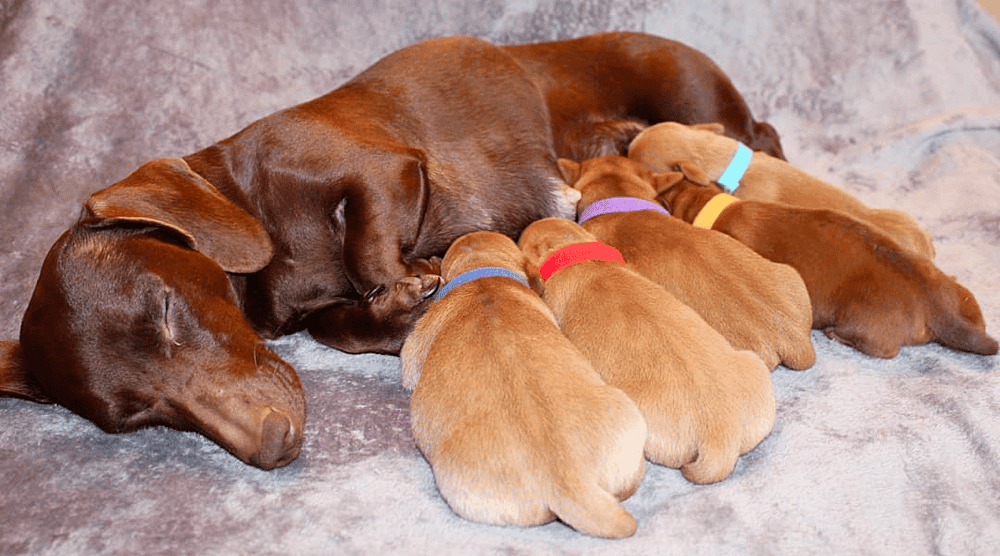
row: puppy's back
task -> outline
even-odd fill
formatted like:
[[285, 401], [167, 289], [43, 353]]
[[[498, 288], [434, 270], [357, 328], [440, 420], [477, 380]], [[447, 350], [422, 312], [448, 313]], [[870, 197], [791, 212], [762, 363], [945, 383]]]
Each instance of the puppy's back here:
[[535, 525], [558, 518], [585, 534], [614, 538], [632, 535], [637, 523], [617, 502], [635, 491], [644, 473], [642, 447], [646, 433], [645, 422], [635, 405], [620, 391], [605, 384], [590, 365], [557, 328], [552, 314], [535, 293], [511, 279], [493, 278], [467, 283], [433, 304], [417, 324], [401, 353], [407, 385], [415, 382], [411, 404], [412, 430], [418, 447], [431, 463], [440, 492], [456, 513], [470, 520], [505, 525]]

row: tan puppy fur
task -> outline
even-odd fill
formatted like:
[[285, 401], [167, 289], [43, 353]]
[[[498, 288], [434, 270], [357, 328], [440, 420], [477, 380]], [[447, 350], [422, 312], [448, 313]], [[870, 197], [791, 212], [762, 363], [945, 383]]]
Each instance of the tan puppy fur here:
[[[684, 476], [694, 483], [713, 483], [729, 477], [740, 455], [752, 449], [771, 432], [775, 415], [775, 402], [769, 369], [753, 351], [735, 351], [729, 342], [691, 309], [661, 287], [622, 264], [604, 261], [583, 261], [561, 268], [545, 281], [543, 298], [553, 311], [564, 333], [588, 358], [607, 383], [619, 388], [636, 402], [649, 427], [644, 454], [652, 462], [681, 469]], [[595, 237], [574, 222], [550, 217], [536, 222], [524, 230], [519, 241], [533, 273], [557, 250], [573, 244], [597, 241]]]
[[[934, 259], [934, 249], [931, 237], [911, 216], [899, 210], [869, 208], [852, 195], [830, 184], [816, 178], [787, 162], [755, 150], [745, 175], [733, 195], [741, 199], [789, 204], [806, 208], [838, 210], [882, 231], [913, 253], [930, 259]], [[730, 162], [738, 146], [738, 141], [722, 135], [724, 128], [719, 124], [701, 124], [690, 126], [670, 122], [654, 125], [644, 130], [631, 143], [629, 157], [645, 165], [654, 172], [673, 171], [681, 161], [688, 161], [704, 170], [710, 180], [718, 180]]]
[[[810, 335], [812, 317], [808, 294], [800, 275], [789, 266], [770, 262], [732, 238], [694, 227], [676, 218], [652, 211], [600, 215], [581, 225], [600, 240], [619, 250], [631, 268], [665, 288], [683, 303], [695, 310], [701, 317], [724, 336], [735, 349], [751, 349], [772, 369], [780, 363], [792, 369], [806, 369], [815, 362], [815, 354]], [[607, 197], [628, 196], [655, 202], [656, 193], [651, 172], [642, 165], [623, 157], [599, 157], [579, 163], [565, 159], [558, 160], [566, 181], [581, 191], [578, 214], [591, 204]]]
[[[933, 341], [952, 349], [987, 355], [997, 354], [998, 343], [987, 334], [981, 311], [972, 293], [935, 266], [931, 260], [904, 249], [886, 235], [839, 211], [807, 208], [757, 201], [738, 201], [719, 212], [711, 228], [734, 238], [772, 261], [788, 264], [800, 272], [809, 292], [813, 310], [813, 327], [824, 331], [826, 335], [873, 356], [889, 358], [897, 354], [901, 346], [922, 344]], [[681, 163], [684, 172], [669, 172], [656, 176], [661, 188], [659, 199], [677, 218], [693, 223], [708, 202], [722, 192], [719, 187], [706, 181], [697, 182], [687, 175], [694, 167], [688, 163]]]
[[[412, 430], [416, 443], [432, 467], [440, 493], [457, 514], [467, 519], [491, 524], [530, 526], [558, 518], [584, 534], [615, 539], [635, 533], [636, 521], [618, 502], [634, 493], [644, 474], [643, 449], [647, 428], [639, 409], [622, 391], [606, 384], [587, 360], [561, 332], [551, 311], [534, 291], [508, 277], [490, 277], [463, 284], [432, 304], [405, 342], [401, 352], [403, 385], [413, 390], [411, 402]], [[524, 255], [509, 237], [493, 232], [477, 232], [461, 237], [449, 249], [442, 263], [442, 274], [448, 281], [463, 272], [485, 266], [496, 266], [525, 273]]]

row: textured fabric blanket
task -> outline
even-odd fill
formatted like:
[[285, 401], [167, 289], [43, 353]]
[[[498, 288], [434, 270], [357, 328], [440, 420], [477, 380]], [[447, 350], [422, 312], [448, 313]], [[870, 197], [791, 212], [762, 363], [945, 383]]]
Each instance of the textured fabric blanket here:
[[[877, 206], [900, 208], [914, 215], [936, 240], [938, 266], [976, 293], [993, 336], [1000, 331], [1000, 26], [972, 0], [771, 0], [629, 1], [501, 0], [398, 2], [231, 0], [0, 0], [0, 338], [14, 338], [46, 250], [78, 214], [84, 198], [155, 157], [184, 155], [235, 132], [260, 116], [327, 92], [393, 49], [433, 36], [467, 33], [501, 43], [556, 39], [613, 29], [644, 30], [682, 41], [708, 53], [734, 80], [758, 117], [777, 126], [790, 161]], [[487, 526], [460, 520], [443, 502], [409, 432], [407, 394], [400, 385], [397, 357], [346, 356], [298, 334], [272, 343], [300, 373], [308, 404], [306, 440], [299, 460], [270, 473], [246, 466], [199, 435], [159, 428], [112, 436], [59, 407], [0, 398], [0, 554], [439, 554], [462, 553], [715, 554], [995, 554], [1000, 541], [1000, 359], [952, 352], [935, 345], [905, 348], [894, 360], [871, 359], [813, 332], [818, 363], [806, 372], [778, 368], [772, 375], [778, 405], [775, 429], [761, 445], [741, 459], [732, 477], [714, 486], [691, 485], [674, 469], [650, 466], [640, 489], [624, 506], [640, 521], [637, 534], [623, 541], [592, 540], [559, 523], [524, 529]]]

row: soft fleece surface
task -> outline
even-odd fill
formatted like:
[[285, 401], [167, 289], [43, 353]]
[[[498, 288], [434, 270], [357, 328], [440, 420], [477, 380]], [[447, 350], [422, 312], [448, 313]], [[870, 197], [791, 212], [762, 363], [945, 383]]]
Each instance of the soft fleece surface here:
[[[614, 29], [644, 30], [680, 40], [707, 52], [730, 74], [758, 116], [777, 125], [790, 160], [858, 195], [873, 206], [896, 206], [913, 214], [935, 236], [938, 265], [976, 293], [993, 335], [1000, 333], [1000, 26], [971, 0], [701, 0], [697, 2], [518, 0], [407, 2], [220, 0], [165, 2], [150, 0], [0, 0], [0, 338], [14, 338], [44, 255], [90, 193], [120, 179], [149, 158], [183, 155], [229, 135], [259, 117], [330, 90], [385, 54], [423, 38], [466, 33], [502, 43], [555, 39]], [[300, 334], [274, 343], [300, 373], [308, 402], [307, 438], [299, 460], [271, 473], [248, 467], [198, 435], [155, 429], [113, 437], [61, 408], [0, 399], [0, 554], [447, 554], [453, 553], [724, 554], [994, 554], [1000, 544], [1000, 376], [997, 359], [952, 352], [936, 346], [907, 348], [893, 360], [872, 359], [815, 334], [816, 367], [799, 373], [779, 367], [772, 375], [779, 407], [773, 434], [741, 460], [731, 478], [712, 487], [688, 484], [676, 470], [651, 466], [638, 493], [624, 504], [640, 520], [637, 535], [621, 542], [590, 539], [559, 523], [525, 529], [484, 526], [456, 518], [436, 492], [430, 468], [413, 446], [408, 423], [408, 394], [400, 387], [397, 357], [341, 355]]]

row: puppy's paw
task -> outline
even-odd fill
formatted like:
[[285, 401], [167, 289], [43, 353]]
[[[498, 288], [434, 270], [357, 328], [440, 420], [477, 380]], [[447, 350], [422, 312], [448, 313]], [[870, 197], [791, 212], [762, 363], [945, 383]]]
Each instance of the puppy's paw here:
[[381, 294], [373, 300], [373, 305], [380, 305], [384, 309], [395, 311], [408, 311], [412, 310], [433, 296], [439, 289], [444, 281], [439, 275], [431, 274], [424, 274], [420, 275], [404, 277], [398, 280]]
[[441, 268], [442, 258], [437, 256], [433, 256], [426, 259], [415, 259], [409, 262], [409, 270], [413, 277], [420, 277], [423, 275], [433, 275], [440, 276], [441, 272]]

